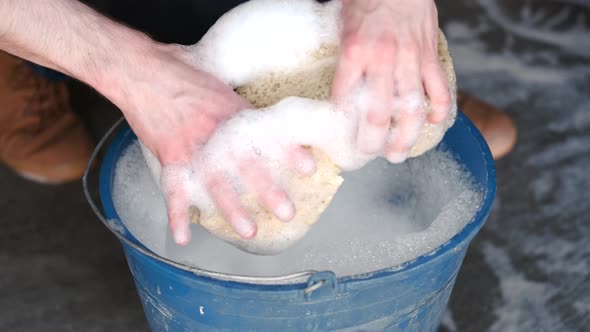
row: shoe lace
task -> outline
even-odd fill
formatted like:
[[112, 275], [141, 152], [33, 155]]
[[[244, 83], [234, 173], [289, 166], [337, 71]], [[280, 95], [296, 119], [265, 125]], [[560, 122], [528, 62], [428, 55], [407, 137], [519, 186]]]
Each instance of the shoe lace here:
[[15, 90], [28, 90], [32, 89], [34, 91], [20, 110], [20, 115], [30, 120], [27, 130], [34, 132], [38, 132], [52, 124], [52, 121], [61, 115], [67, 108], [66, 101], [58, 84], [54, 83], [42, 78], [35, 74], [31, 73], [30, 69], [23, 64], [16, 67], [12, 74], [12, 84]]

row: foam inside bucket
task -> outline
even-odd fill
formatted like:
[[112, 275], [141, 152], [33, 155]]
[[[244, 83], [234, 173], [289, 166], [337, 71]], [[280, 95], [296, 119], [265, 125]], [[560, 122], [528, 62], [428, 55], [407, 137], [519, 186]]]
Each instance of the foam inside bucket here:
[[113, 203], [112, 194], [115, 165], [121, 154], [136, 138], [127, 126], [122, 129], [109, 146], [100, 171], [100, 194], [107, 226], [114, 231], [122, 243], [151, 327], [155, 330], [265, 330], [284, 329], [303, 330], [376, 330], [433, 331], [437, 329], [468, 244], [482, 226], [490, 211], [495, 192], [495, 172], [493, 159], [482, 137], [468, 119], [460, 113], [455, 124], [446, 134], [443, 143], [472, 176], [477, 185], [483, 189], [483, 201], [470, 222], [449, 241], [434, 250], [411, 261], [367, 274], [338, 278], [329, 271], [303, 271], [294, 275], [267, 279], [223, 274], [183, 265], [158, 256], [141, 244], [126, 228], [120, 220]]

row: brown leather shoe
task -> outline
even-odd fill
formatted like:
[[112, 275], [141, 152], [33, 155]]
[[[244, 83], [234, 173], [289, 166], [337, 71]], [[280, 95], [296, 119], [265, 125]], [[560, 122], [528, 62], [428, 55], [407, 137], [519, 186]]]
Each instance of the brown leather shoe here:
[[513, 150], [515, 144], [517, 139], [517, 130], [513, 121], [506, 113], [487, 103], [468, 94], [459, 91], [457, 97], [459, 109], [472, 121], [482, 134], [489, 146], [495, 161], [503, 157]]
[[0, 51], [0, 161], [25, 178], [42, 183], [60, 183], [78, 179], [82, 176], [93, 149], [93, 142], [78, 116], [71, 111], [65, 83], [54, 83], [38, 77], [22, 60]]

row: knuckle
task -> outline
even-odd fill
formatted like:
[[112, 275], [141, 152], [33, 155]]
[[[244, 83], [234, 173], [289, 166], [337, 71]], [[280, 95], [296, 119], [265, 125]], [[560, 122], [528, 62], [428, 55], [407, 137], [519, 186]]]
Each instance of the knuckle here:
[[384, 34], [378, 38], [376, 42], [376, 46], [378, 53], [379, 54], [390, 57], [393, 57], [397, 48], [397, 43], [394, 37], [389, 34]]
[[423, 62], [426, 64], [434, 65], [438, 65], [438, 53], [436, 47], [436, 42], [427, 42], [424, 47], [422, 53]]
[[407, 131], [404, 135], [400, 135], [400, 139], [399, 141], [400, 147], [404, 150], [409, 150], [413, 147], [417, 140], [421, 132], [421, 128], [419, 127], [417, 128], [412, 128], [412, 130]]
[[407, 126], [409, 130], [413, 130], [417, 128], [420, 128], [425, 118], [426, 114], [424, 109], [422, 108], [410, 108], [406, 110], [405, 110], [403, 114], [406, 120]]
[[450, 89], [444, 88], [433, 94], [435, 95], [430, 96], [432, 104], [437, 108], [440, 110], [445, 110], [449, 108], [451, 103], [451, 94], [449, 90]]
[[368, 112], [366, 116], [366, 120], [367, 124], [369, 124], [373, 126], [381, 127], [385, 127], [389, 125], [391, 120], [390, 115], [386, 112]]
[[273, 184], [264, 194], [266, 198], [274, 202], [281, 202], [285, 200], [289, 199], [289, 197], [287, 193], [282, 188], [282, 187], [277, 184]]
[[172, 210], [168, 212], [169, 223], [174, 227], [180, 225], [185, 222], [186, 218], [188, 217], [188, 213], [185, 213], [184, 210], [176, 209], [177, 210]]
[[421, 57], [422, 65], [427, 68], [432, 68], [433, 66], [440, 67], [439, 60], [437, 45], [437, 40], [429, 40], [423, 44], [421, 50]]
[[363, 52], [364, 47], [363, 47], [359, 37], [355, 34], [352, 34], [347, 36], [347, 37], [343, 43], [341, 49], [341, 56], [346, 59], [352, 61], [358, 60], [358, 59], [362, 58]]
[[415, 41], [405, 41], [402, 48], [405, 54], [411, 57], [417, 58], [420, 53], [421, 48], [419, 46]]

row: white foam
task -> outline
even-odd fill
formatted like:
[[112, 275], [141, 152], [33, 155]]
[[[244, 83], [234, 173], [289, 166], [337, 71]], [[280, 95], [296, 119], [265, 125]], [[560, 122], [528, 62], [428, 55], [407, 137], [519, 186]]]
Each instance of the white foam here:
[[232, 86], [236, 87], [257, 79], [261, 73], [288, 71], [300, 65], [312, 53], [325, 44], [337, 44], [339, 37], [338, 33], [340, 1], [334, 1], [324, 4], [311, 0], [292, 0], [288, 1], [256, 0], [242, 4], [222, 16], [200, 41], [192, 47], [195, 65], [207, 71]]
[[308, 270], [333, 270], [339, 275], [360, 274], [400, 264], [432, 250], [447, 241], [467, 223], [481, 202], [481, 193], [474, 190], [468, 177], [448, 153], [434, 151], [400, 165], [392, 165], [382, 159], [375, 160], [360, 170], [344, 173], [344, 183], [318, 222], [303, 240], [282, 254], [275, 256], [257, 256], [243, 252], [216, 238], [197, 225], [192, 225], [193, 239], [187, 247], [181, 247], [174, 244], [169, 234], [164, 201], [151, 176], [142, 155], [139, 144], [135, 143], [128, 148], [119, 160], [115, 175], [113, 194], [115, 206], [123, 222], [131, 233], [150, 249], [161, 256], [199, 268], [228, 274], [259, 276], [277, 276]]

